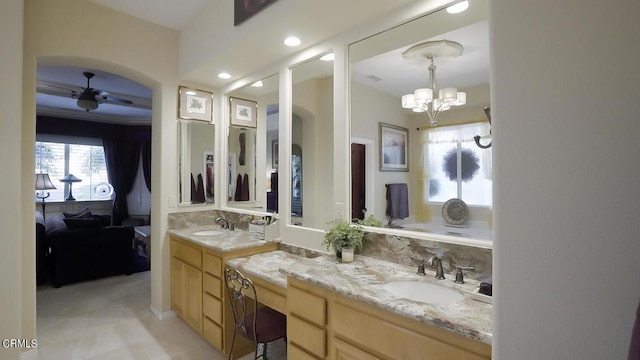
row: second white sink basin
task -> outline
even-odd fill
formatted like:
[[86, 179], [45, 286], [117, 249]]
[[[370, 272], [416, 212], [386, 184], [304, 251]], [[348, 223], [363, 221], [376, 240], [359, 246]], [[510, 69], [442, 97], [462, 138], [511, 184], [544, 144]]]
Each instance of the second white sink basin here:
[[200, 236], [211, 236], [218, 235], [223, 233], [223, 231], [217, 230], [200, 230], [202, 231], [197, 231], [193, 233], [193, 235]]
[[407, 299], [433, 304], [444, 305], [457, 302], [464, 299], [464, 295], [456, 290], [430, 283], [417, 281], [395, 281], [382, 285], [384, 289], [397, 296]]

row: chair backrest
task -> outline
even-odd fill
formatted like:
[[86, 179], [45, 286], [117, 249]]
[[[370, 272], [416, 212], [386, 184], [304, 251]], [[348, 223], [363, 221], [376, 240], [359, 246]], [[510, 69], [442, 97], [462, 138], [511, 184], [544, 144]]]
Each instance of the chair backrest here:
[[[257, 295], [253, 282], [236, 269], [226, 268], [225, 271], [226, 287], [233, 314], [236, 330], [244, 338], [257, 343], [256, 335]], [[251, 298], [254, 300], [247, 300]]]

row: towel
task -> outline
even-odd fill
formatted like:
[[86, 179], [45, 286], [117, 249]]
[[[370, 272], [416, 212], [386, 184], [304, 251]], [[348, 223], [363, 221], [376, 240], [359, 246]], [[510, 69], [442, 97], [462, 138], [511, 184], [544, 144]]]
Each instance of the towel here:
[[492, 296], [492, 278], [490, 275], [489, 277], [485, 279], [480, 283], [479, 292], [481, 294]]
[[197, 177], [196, 196], [195, 194], [196, 202], [199, 203], [204, 203], [205, 201], [205, 197], [203, 179], [202, 174], [198, 174]]
[[242, 183], [241, 200], [244, 201], [249, 201], [250, 199], [250, 194], [249, 185], [250, 187], [249, 181], [248, 174], [245, 173], [244, 176]]
[[386, 214], [391, 220], [396, 219], [403, 219], [409, 216], [408, 195], [408, 187], [406, 183], [397, 183], [393, 184], [386, 184], [386, 197], [387, 203]]
[[194, 203], [196, 202], [196, 184], [193, 175], [193, 173], [191, 173], [191, 202]]
[[236, 186], [235, 190], [234, 199], [236, 201], [241, 201], [242, 199], [242, 190], [243, 184], [242, 177], [239, 173], [237, 176], [236, 182]]

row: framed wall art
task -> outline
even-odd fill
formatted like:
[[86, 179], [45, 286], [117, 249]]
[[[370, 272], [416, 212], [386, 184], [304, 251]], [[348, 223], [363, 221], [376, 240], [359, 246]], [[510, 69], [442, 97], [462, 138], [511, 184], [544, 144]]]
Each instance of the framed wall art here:
[[409, 171], [409, 134], [408, 129], [390, 124], [383, 123], [379, 123], [379, 136], [380, 158], [380, 171]]
[[185, 87], [179, 87], [179, 106], [178, 117], [182, 119], [212, 122], [213, 100], [213, 93]]
[[232, 97], [229, 98], [230, 118], [230, 124], [245, 127], [256, 128], [257, 120], [257, 102], [249, 100]]

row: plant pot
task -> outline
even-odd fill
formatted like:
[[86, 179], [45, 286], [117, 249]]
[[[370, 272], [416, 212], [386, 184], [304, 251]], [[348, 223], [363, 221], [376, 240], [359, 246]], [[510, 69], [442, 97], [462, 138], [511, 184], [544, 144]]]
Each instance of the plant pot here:
[[350, 247], [343, 247], [342, 250], [341, 259], [343, 263], [349, 263], [353, 261], [354, 259], [354, 248]]

